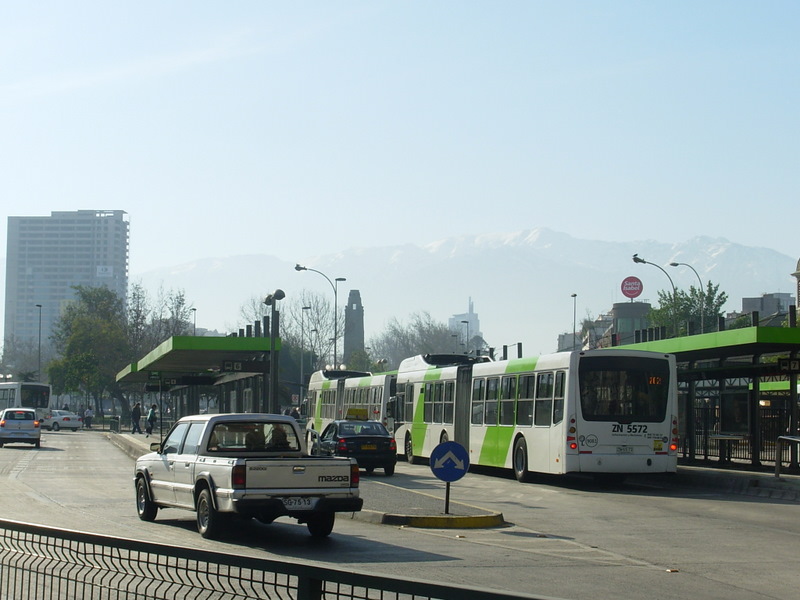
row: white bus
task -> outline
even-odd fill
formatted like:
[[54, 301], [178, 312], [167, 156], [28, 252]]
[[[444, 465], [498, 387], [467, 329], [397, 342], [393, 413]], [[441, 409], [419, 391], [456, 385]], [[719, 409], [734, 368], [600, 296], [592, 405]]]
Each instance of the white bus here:
[[383, 423], [391, 433], [394, 429], [394, 416], [391, 405], [395, 392], [395, 373], [374, 374], [367, 372], [336, 370], [325, 370], [312, 373], [309, 382], [306, 408], [308, 419], [306, 428], [320, 432], [333, 420], [347, 418], [354, 415], [363, 419], [377, 420]]
[[468, 450], [471, 464], [513, 469], [518, 480], [525, 481], [530, 472], [555, 474], [588, 473], [618, 476], [630, 473], [676, 472], [677, 466], [678, 434], [677, 377], [674, 355], [617, 349], [600, 349], [589, 351], [563, 352], [539, 357], [467, 363], [445, 365], [443, 358], [414, 357], [403, 362], [398, 371], [398, 396], [402, 400], [408, 422], [397, 429], [396, 440], [410, 462], [429, 457], [435, 445], [453, 439]]
[[0, 382], [0, 410], [7, 408], [15, 408], [22, 407], [35, 409], [38, 419], [44, 419], [48, 412], [50, 402], [51, 388], [48, 384], [32, 382]]

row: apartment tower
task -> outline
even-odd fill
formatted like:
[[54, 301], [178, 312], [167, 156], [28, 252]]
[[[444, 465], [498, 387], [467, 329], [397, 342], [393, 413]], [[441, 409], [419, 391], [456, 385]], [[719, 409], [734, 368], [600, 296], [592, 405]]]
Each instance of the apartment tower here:
[[71, 212], [52, 212], [49, 217], [8, 217], [4, 336], [7, 344], [11, 339], [26, 344], [47, 340], [51, 332], [53, 323], [60, 317], [62, 307], [76, 296], [73, 286], [99, 287], [104, 285], [125, 300], [127, 293], [129, 258], [129, 224], [126, 211], [118, 210], [80, 210]]

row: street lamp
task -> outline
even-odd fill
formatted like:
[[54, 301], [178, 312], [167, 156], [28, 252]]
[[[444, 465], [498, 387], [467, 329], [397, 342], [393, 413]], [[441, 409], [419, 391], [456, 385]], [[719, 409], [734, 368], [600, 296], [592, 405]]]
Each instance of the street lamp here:
[[305, 335], [304, 331], [305, 311], [310, 310], [312, 306], [303, 306], [301, 313], [301, 341], [300, 364], [300, 402], [304, 401], [304, 345]]
[[674, 334], [677, 338], [677, 325], [676, 312], [677, 292], [673, 281], [667, 272], [660, 266], [639, 257], [637, 252], [632, 258], [633, 262], [641, 264], [648, 264], [658, 268], [660, 270], [666, 275], [673, 289], [673, 322]]
[[700, 285], [700, 303], [701, 333], [705, 333], [704, 324], [705, 294], [705, 291], [703, 285], [703, 283], [698, 273], [695, 268], [691, 265], [687, 263], [679, 262], [673, 262], [669, 265], [675, 267], [683, 265], [689, 267], [696, 275]]
[[42, 381], [41, 368], [41, 344], [42, 322], [42, 306], [43, 305], [39, 304], [34, 305], [38, 308], [38, 364], [37, 377], [39, 381]]
[[571, 296], [573, 299], [573, 351], [577, 349], [576, 334], [576, 302], [577, 294], [572, 292]]
[[192, 311], [193, 315], [193, 336], [196, 336], [196, 315], [197, 309], [194, 307], [190, 309]]
[[338, 325], [338, 283], [346, 281], [346, 279], [341, 277], [335, 279], [335, 283], [326, 275], [320, 271], [303, 266], [298, 263], [295, 267], [295, 271], [311, 271], [322, 275], [328, 282], [331, 286], [334, 292], [334, 337], [333, 360], [333, 369], [337, 368], [337, 361]]
[[277, 395], [278, 369], [278, 354], [275, 348], [275, 342], [279, 332], [279, 314], [277, 310], [277, 301], [284, 299], [286, 295], [282, 289], [277, 289], [263, 300], [265, 305], [270, 306], [271, 311], [270, 338], [270, 376], [269, 387], [270, 391], [269, 404], [267, 412], [274, 414], [278, 414]]

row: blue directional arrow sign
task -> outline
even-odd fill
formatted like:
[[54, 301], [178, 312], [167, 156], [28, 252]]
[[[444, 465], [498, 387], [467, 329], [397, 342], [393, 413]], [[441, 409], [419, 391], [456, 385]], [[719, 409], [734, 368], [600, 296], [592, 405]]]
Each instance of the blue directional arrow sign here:
[[446, 482], [452, 482], [461, 479], [468, 471], [470, 464], [468, 453], [464, 447], [456, 442], [449, 441], [440, 444], [433, 449], [430, 458], [430, 467], [433, 474], [439, 479]]

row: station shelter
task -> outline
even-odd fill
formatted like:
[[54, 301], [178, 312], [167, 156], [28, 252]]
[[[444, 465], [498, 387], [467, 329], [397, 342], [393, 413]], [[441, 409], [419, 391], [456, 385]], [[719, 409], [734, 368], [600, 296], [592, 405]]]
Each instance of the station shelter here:
[[170, 422], [183, 416], [205, 412], [278, 412], [277, 398], [271, 398], [270, 375], [276, 363], [276, 357], [281, 345], [280, 338], [231, 336], [224, 337], [172, 336], [139, 360], [120, 371], [116, 377], [118, 383], [139, 386], [140, 391], [157, 395], [162, 420]]
[[798, 436], [798, 374], [800, 370], [800, 328], [794, 326], [795, 319], [790, 319], [790, 327], [752, 327], [640, 342], [619, 347], [675, 354], [678, 366], [679, 416], [682, 443], [681, 458], [686, 462], [715, 460], [725, 464], [744, 463], [758, 470], [779, 459], [792, 470], [798, 470], [798, 444], [789, 444], [781, 449], [781, 457], [777, 456], [779, 436]]

